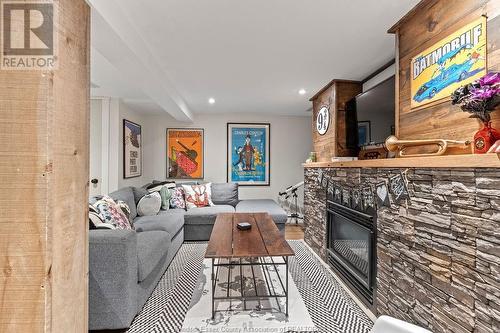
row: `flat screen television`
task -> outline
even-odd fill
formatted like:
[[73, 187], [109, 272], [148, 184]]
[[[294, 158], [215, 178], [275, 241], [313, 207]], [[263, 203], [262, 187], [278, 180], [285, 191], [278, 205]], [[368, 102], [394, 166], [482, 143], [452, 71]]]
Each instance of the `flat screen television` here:
[[351, 149], [358, 149], [361, 147], [385, 142], [386, 138], [394, 133], [395, 113], [395, 77], [392, 76], [377, 85], [358, 95], [346, 104], [347, 121], [346, 128], [347, 135], [346, 139], [347, 147]]

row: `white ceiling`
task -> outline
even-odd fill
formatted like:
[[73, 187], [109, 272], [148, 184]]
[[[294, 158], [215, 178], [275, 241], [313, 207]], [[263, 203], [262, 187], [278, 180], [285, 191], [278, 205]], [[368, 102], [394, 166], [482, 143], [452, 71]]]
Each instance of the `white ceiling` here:
[[[305, 115], [310, 103], [307, 99], [333, 78], [361, 80], [394, 57], [394, 36], [386, 33], [387, 29], [415, 5], [417, 0], [211, 0], [88, 0], [92, 6], [92, 82], [99, 87], [92, 89], [92, 94], [114, 96], [134, 101], [134, 109], [140, 109], [143, 102], [145, 110], [166, 111], [179, 120], [191, 120], [193, 113], [264, 112], [276, 114]], [[216, 98], [216, 103], [210, 106], [207, 101], [209, 97]], [[306, 96], [297, 94], [302, 87], [307, 91]]]

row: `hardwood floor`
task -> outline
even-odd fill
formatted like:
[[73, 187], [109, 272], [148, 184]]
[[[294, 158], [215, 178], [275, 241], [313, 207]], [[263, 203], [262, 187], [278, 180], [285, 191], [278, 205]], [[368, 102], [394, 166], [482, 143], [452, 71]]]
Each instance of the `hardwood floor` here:
[[285, 238], [288, 240], [301, 240], [304, 238], [304, 234], [303, 225], [301, 224], [287, 224], [285, 228]]

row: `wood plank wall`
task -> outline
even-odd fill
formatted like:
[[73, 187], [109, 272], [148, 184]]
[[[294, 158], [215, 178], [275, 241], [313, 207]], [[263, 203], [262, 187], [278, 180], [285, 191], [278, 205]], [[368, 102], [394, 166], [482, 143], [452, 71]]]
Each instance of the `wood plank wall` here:
[[[400, 99], [396, 106], [396, 116], [397, 132], [400, 139], [433, 139], [437, 138], [461, 140], [471, 140], [476, 131], [482, 127], [478, 120], [468, 118], [469, 114], [464, 112], [457, 106], [453, 106], [448, 100], [443, 103], [421, 109], [411, 110], [410, 105], [411, 98], [410, 89], [410, 66], [411, 58], [453, 32], [483, 15], [487, 15], [488, 19], [487, 24], [487, 63], [489, 71], [500, 71], [500, 0], [479, 0], [475, 1], [453, 0], [424, 0], [417, 6], [415, 11], [394, 28], [399, 49], [396, 59], [399, 64], [399, 91], [397, 87], [396, 96]], [[496, 111], [492, 114], [494, 128], [500, 128], [500, 112]], [[463, 153], [470, 153], [470, 150], [464, 150]]]
[[58, 69], [51, 71], [0, 71], [0, 178], [1, 189], [0, 195], [0, 332], [86, 332], [88, 325], [87, 309], [88, 249], [88, 212], [89, 108], [89, 44], [90, 10], [84, 0], [59, 0], [57, 29], [58, 55]]
[[[312, 122], [312, 129], [313, 151], [317, 152], [318, 162], [329, 162], [333, 156], [349, 156], [353, 153], [346, 148], [346, 138], [345, 107], [346, 102], [353, 98], [362, 91], [362, 82], [342, 80], [333, 80], [315, 95], [310, 99], [313, 103]], [[328, 131], [323, 135], [319, 135], [316, 130], [316, 116], [320, 109], [325, 105], [329, 107], [330, 113], [330, 123]]]

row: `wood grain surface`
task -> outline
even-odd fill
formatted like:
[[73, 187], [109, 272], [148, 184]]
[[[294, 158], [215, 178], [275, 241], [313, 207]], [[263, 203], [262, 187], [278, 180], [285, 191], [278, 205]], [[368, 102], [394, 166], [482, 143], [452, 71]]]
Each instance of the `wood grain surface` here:
[[[217, 217], [207, 248], [205, 258], [233, 258], [256, 257], [281, 256], [293, 256], [294, 252], [279, 231], [271, 217], [266, 213], [220, 213]], [[250, 230], [239, 230], [236, 225], [241, 222], [249, 222], [252, 226]]]
[[[410, 66], [411, 58], [453, 32], [483, 15], [487, 15], [487, 65], [489, 71], [500, 71], [500, 0], [482, 0], [474, 1], [452, 0], [441, 1], [425, 0], [418, 4], [416, 8], [389, 31], [395, 33], [398, 47], [396, 59], [399, 66], [396, 90], [396, 133], [400, 139], [434, 139], [471, 140], [475, 133], [482, 125], [478, 120], [469, 118], [469, 114], [462, 111], [459, 106], [451, 105], [450, 99], [444, 99], [429, 106], [418, 109], [411, 109], [410, 78]], [[493, 126], [500, 129], [500, 114], [498, 110], [492, 113]], [[451, 154], [467, 154], [471, 152], [466, 149], [450, 149]]]
[[89, 156], [89, 123], [90, 47], [89, 43], [90, 11], [89, 7], [84, 0], [59, 0], [56, 7], [58, 19], [55, 23], [58, 67], [51, 71], [25, 70], [0, 70], [0, 140], [3, 144], [0, 150], [0, 182], [2, 186], [0, 193], [0, 268], [0, 332], [86, 332], [88, 325], [87, 309], [88, 287], [88, 200]]
[[471, 167], [476, 168], [500, 168], [500, 154], [491, 153], [489, 154], [477, 154], [441, 156], [427, 157], [395, 158], [389, 159], [367, 160], [360, 160], [341, 162], [327, 162], [305, 163], [303, 165], [304, 167], [319, 168], [328, 168], [332, 167], [347, 168], [467, 168]]
[[[361, 92], [362, 88], [361, 82], [344, 80], [332, 80], [329, 84], [320, 90], [311, 100], [313, 104], [312, 121], [312, 129], [313, 151], [317, 152], [318, 161], [323, 162], [330, 161], [333, 156], [349, 156], [354, 153], [346, 149], [346, 128], [345, 103]], [[328, 106], [330, 113], [330, 123], [328, 131], [323, 135], [318, 134], [316, 130], [316, 117], [319, 111], [324, 106]]]

